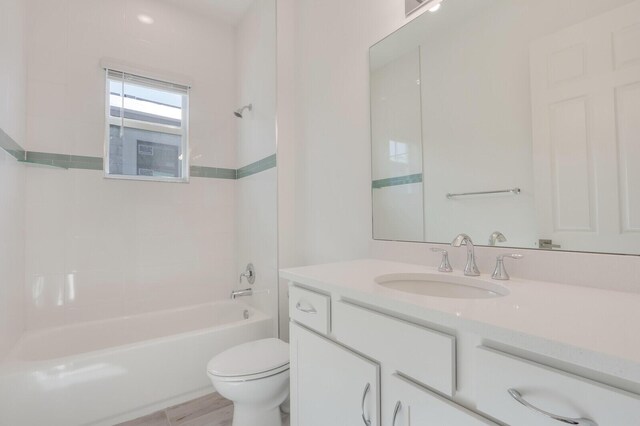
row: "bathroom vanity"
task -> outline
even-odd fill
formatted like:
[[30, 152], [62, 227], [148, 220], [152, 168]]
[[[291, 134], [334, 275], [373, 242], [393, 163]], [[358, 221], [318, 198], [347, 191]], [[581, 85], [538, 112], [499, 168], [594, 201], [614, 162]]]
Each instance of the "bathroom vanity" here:
[[[291, 346], [291, 420], [295, 426], [340, 426], [507, 425], [530, 426], [570, 424], [585, 426], [640, 425], [640, 312], [640, 295], [542, 282], [514, 279], [499, 282], [485, 275], [466, 281], [461, 272], [445, 273], [423, 266], [369, 259], [281, 270], [281, 277], [290, 281], [289, 296]], [[439, 282], [445, 286], [473, 287], [472, 291], [442, 297], [418, 291]], [[413, 282], [414, 286], [393, 286], [394, 278], [399, 282]]]
[[[640, 426], [640, 294], [610, 291], [616, 280], [605, 273], [597, 289], [507, 277], [501, 257], [493, 275], [480, 275], [473, 259], [473, 244], [526, 249], [640, 255], [640, 198], [637, 191], [640, 118], [640, 0], [477, 0], [426, 1], [427, 11], [370, 48], [372, 238], [378, 241], [467, 245], [468, 265], [452, 272], [444, 258], [439, 269], [372, 259], [283, 270], [280, 276], [290, 282], [292, 426], [456, 426], [479, 425], [551, 426], [565, 424], [584, 426]], [[549, 255], [544, 276], [554, 278], [574, 274]], [[491, 254], [516, 259], [523, 255], [500, 251]]]

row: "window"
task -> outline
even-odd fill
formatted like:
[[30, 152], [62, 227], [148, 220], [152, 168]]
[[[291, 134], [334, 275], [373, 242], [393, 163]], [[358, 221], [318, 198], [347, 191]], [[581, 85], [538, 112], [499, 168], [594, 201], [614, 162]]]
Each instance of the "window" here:
[[107, 70], [107, 94], [106, 111], [107, 123], [105, 173], [107, 177], [184, 182], [188, 180], [188, 112], [189, 90], [187, 86], [169, 83], [114, 70]]

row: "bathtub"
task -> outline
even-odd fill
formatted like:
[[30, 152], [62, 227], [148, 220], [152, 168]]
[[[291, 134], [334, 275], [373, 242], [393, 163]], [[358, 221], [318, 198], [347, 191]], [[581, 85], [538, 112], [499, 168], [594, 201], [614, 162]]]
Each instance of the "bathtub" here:
[[25, 333], [15, 347], [0, 366], [0, 426], [40, 426], [109, 425], [134, 418], [174, 404], [186, 401], [213, 391], [206, 373], [206, 364], [211, 357], [232, 346], [273, 335], [273, 320], [265, 314], [238, 301], [225, 301], [177, 309], [29, 332]]

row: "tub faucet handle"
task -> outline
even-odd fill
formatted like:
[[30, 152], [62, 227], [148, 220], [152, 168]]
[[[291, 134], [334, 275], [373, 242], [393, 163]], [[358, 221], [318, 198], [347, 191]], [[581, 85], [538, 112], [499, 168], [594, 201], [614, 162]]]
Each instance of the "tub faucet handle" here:
[[246, 271], [240, 274], [239, 282], [242, 283], [243, 278], [246, 278], [248, 283], [251, 284], [251, 285], [255, 283], [255, 275], [256, 277], [254, 265], [250, 262], [246, 267]]
[[438, 268], [438, 271], [443, 272], [452, 272], [453, 270], [452, 266], [450, 264], [448, 255], [448, 251], [444, 249], [433, 247], [435, 248], [431, 248], [431, 251], [435, 252], [442, 253], [442, 259], [440, 264]]

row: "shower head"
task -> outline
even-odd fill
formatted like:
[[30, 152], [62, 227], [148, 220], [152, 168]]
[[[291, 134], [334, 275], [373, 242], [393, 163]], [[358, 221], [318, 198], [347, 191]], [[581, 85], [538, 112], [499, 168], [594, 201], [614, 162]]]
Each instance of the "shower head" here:
[[243, 118], [243, 116], [244, 110], [249, 109], [247, 110], [252, 111], [252, 104], [248, 104], [239, 109], [235, 111], [234, 110], [234, 115], [239, 118]]

